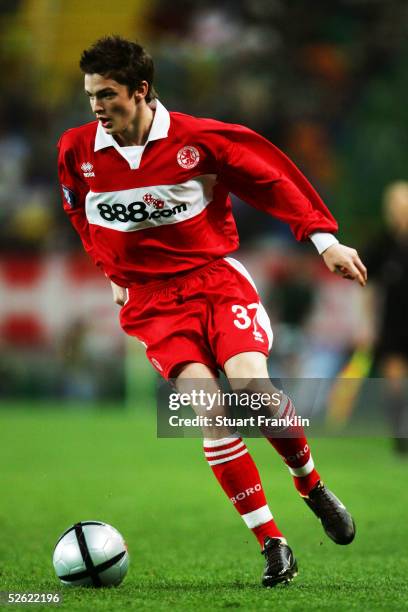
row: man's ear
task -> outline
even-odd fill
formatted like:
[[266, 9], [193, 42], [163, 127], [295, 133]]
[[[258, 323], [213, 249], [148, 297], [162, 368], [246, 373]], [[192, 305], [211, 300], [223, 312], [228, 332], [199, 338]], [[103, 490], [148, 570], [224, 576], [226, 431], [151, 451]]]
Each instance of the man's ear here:
[[149, 89], [149, 85], [147, 81], [141, 81], [136, 89], [133, 94], [135, 98], [136, 102], [140, 102], [141, 100], [147, 96]]

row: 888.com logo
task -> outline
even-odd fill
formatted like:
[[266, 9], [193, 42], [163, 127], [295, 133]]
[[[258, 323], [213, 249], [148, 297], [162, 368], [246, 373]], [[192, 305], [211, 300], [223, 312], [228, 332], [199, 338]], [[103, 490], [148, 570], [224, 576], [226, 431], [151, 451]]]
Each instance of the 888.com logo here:
[[157, 204], [153, 211], [149, 210], [148, 205], [146, 201], [138, 202], [133, 202], [128, 205], [117, 203], [112, 204], [102, 203], [97, 204], [97, 208], [102, 219], [109, 222], [117, 221], [124, 223], [128, 222], [139, 223], [149, 220], [170, 217], [187, 210], [187, 203], [182, 203], [170, 208], [164, 208], [164, 202], [161, 200], [156, 200]]

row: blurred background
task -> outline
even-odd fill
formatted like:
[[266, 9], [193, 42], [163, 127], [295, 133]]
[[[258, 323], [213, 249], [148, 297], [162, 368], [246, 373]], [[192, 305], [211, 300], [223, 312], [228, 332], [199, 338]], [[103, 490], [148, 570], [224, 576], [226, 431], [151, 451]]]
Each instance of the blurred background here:
[[[0, 323], [0, 391], [2, 398], [61, 399], [99, 402], [121, 399], [146, 391], [155, 376], [136, 343], [125, 338], [118, 325], [118, 310], [112, 302], [109, 284], [82, 252], [80, 242], [62, 211], [56, 172], [56, 142], [65, 129], [92, 120], [78, 65], [80, 52], [101, 35], [117, 33], [146, 45], [155, 60], [158, 95], [168, 109], [248, 125], [288, 153], [316, 188], [340, 222], [339, 238], [372, 260], [374, 244], [388, 232], [406, 225], [408, 194], [393, 227], [384, 216], [384, 191], [392, 182], [408, 180], [406, 73], [408, 62], [408, 3], [396, 0], [292, 0], [171, 0], [123, 0], [118, 4], [101, 0], [2, 0], [0, 7]], [[296, 244], [287, 227], [234, 198], [234, 207], [242, 245], [237, 256], [252, 272], [272, 321], [276, 341], [270, 360], [271, 375], [326, 378], [340, 373], [358, 351], [350, 376], [383, 375], [372, 356], [382, 330], [382, 309], [389, 293], [389, 269], [380, 271], [368, 291], [328, 273], [311, 244]], [[400, 294], [407, 293], [407, 271], [398, 260], [396, 279]], [[407, 258], [406, 231], [398, 242]], [[407, 377], [403, 366], [398, 376]]]
[[[282, 461], [263, 440], [246, 440], [258, 464], [270, 505], [300, 558], [300, 587], [267, 595], [271, 607], [299, 609], [307, 599], [310, 609], [407, 609], [407, 507], [408, 407], [408, 160], [407, 133], [408, 3], [403, 0], [103, 0], [0, 0], [0, 461], [1, 467], [0, 542], [2, 589], [32, 593], [58, 590], [50, 559], [57, 536], [75, 521], [93, 518], [111, 523], [125, 535], [133, 560], [125, 586], [107, 593], [64, 591], [66, 610], [265, 609], [265, 594], [256, 589], [262, 564], [254, 544], [208, 472], [199, 439], [157, 440], [155, 401], [157, 380], [140, 344], [122, 334], [108, 281], [87, 258], [62, 209], [56, 169], [56, 143], [64, 130], [92, 119], [78, 64], [81, 51], [102, 35], [115, 33], [137, 40], [148, 48], [156, 62], [156, 88], [167, 109], [246, 124], [287, 152], [314, 185], [340, 223], [339, 239], [357, 248], [368, 265], [371, 283], [365, 290], [328, 272], [311, 244], [297, 244], [286, 227], [234, 198], [235, 215], [242, 240], [238, 257], [252, 273], [270, 316], [276, 338], [269, 363], [271, 375], [301, 380], [324, 379], [316, 406], [338, 431], [348, 419], [367, 380], [372, 396], [357, 404], [364, 415], [362, 437], [314, 438], [313, 453], [323, 477], [351, 510], [358, 526], [358, 537], [350, 550], [322, 541], [321, 527], [297, 500]], [[375, 399], [380, 400], [392, 423], [373, 438], [368, 427]], [[336, 374], [349, 381], [345, 387], [329, 381]], [[384, 438], [392, 431], [394, 442]]]

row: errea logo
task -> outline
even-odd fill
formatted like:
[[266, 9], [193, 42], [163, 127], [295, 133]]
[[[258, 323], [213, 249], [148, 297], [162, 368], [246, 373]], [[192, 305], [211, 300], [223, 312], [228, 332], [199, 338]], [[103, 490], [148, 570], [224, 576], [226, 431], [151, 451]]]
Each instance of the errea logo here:
[[81, 169], [83, 172], [83, 176], [88, 178], [91, 177], [95, 177], [95, 173], [93, 171], [93, 166], [92, 164], [88, 162], [85, 162], [81, 164]]
[[159, 362], [154, 358], [153, 359], [152, 357], [151, 362], [159, 371], [163, 372], [163, 368]]

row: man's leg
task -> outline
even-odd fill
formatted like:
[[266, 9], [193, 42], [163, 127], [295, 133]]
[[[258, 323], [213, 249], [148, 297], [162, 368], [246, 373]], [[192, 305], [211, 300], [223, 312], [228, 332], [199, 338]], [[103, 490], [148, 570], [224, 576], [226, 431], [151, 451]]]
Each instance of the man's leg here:
[[[275, 436], [267, 429], [261, 431], [281, 456], [286, 464], [293, 478], [295, 486], [301, 495], [306, 496], [321, 478], [315, 468], [311, 452], [303, 428], [298, 426], [290, 426], [284, 431], [277, 431]], [[271, 395], [281, 393], [270, 381], [265, 357], [262, 353], [249, 352], [237, 355], [228, 360], [224, 367], [227, 376], [230, 380], [232, 387], [245, 387], [246, 392], [267, 393]], [[280, 405], [271, 404], [269, 416], [277, 418], [292, 418], [295, 414], [295, 410], [291, 400], [283, 393]], [[285, 437], [278, 437], [280, 432]]]
[[[263, 550], [266, 542], [272, 550], [275, 557], [282, 556], [281, 548], [288, 559], [287, 567], [275, 562], [274, 571], [265, 576], [263, 582], [265, 586], [272, 586], [280, 582], [288, 582], [296, 574], [297, 566], [289, 548], [290, 556], [286, 550], [286, 540], [276, 524], [267, 503], [258, 470], [245, 444], [238, 435], [226, 427], [219, 427], [214, 424], [203, 428], [204, 440], [204, 452], [208, 463], [221, 486], [243, 519], [248, 528], [253, 532]], [[212, 371], [205, 364], [191, 363], [184, 368], [177, 378], [176, 382], [177, 390], [181, 393], [190, 393], [194, 390], [198, 391], [203, 390], [207, 393], [216, 394], [219, 390], [219, 385]], [[211, 416], [215, 424], [215, 416], [227, 416], [225, 406], [218, 404], [209, 413], [205, 405], [193, 406], [197, 416]]]
[[[296, 425], [289, 426], [273, 433], [270, 428], [261, 431], [267, 439], [282, 457], [288, 467], [291, 474], [296, 488], [307, 504], [322, 522], [324, 528], [328, 536], [339, 544], [348, 544], [353, 540], [355, 532], [353, 519], [344, 506], [322, 483], [319, 474], [315, 469], [309, 446], [303, 428]], [[237, 355], [229, 359], [224, 365], [224, 369], [233, 389], [237, 391], [242, 390], [251, 393], [267, 393], [271, 396], [281, 393], [270, 381], [267, 369], [266, 358], [262, 353], [254, 352], [245, 352]], [[282, 393], [280, 404], [275, 406], [271, 402], [269, 416], [277, 418], [291, 418], [295, 416], [295, 410], [291, 401], [286, 395]]]
[[380, 373], [384, 378], [384, 402], [387, 409], [387, 415], [390, 423], [392, 435], [394, 440], [394, 449], [396, 453], [403, 455], [408, 455], [408, 407], [407, 390], [408, 362], [402, 355], [396, 354], [388, 354], [382, 360], [380, 364]]

